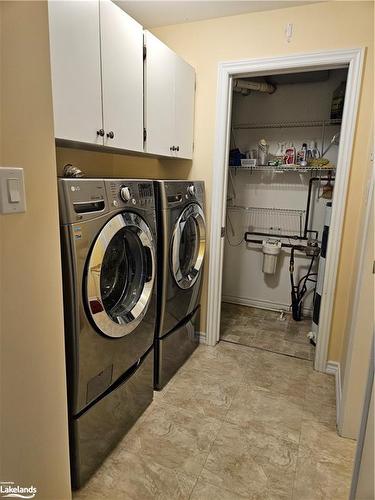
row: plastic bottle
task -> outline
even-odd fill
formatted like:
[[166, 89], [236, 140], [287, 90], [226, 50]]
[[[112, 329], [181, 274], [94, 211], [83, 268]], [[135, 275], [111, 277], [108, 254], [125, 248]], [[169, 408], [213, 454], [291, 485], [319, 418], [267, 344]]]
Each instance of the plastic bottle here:
[[305, 161], [306, 160], [307, 150], [307, 144], [305, 143], [303, 143], [301, 148], [297, 153], [297, 164], [301, 164], [300, 163]]
[[286, 148], [285, 153], [284, 160], [284, 164], [295, 164], [296, 158], [296, 151], [294, 146], [292, 142], [292, 144]]
[[266, 140], [265, 139], [261, 139], [258, 144], [258, 164], [261, 165], [267, 165], [268, 158], [268, 154], [269, 146]]

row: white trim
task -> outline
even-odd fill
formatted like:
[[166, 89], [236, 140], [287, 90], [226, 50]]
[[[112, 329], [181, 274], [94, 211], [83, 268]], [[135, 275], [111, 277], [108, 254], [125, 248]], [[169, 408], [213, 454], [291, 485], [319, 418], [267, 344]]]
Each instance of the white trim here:
[[[226, 208], [226, 187], [228, 171], [224, 166], [228, 164], [229, 154], [229, 146], [231, 111], [232, 87], [232, 83], [226, 70], [219, 63], [216, 109], [217, 107], [216, 128], [216, 146], [214, 150], [212, 200], [209, 258], [208, 295], [207, 326], [207, 344], [213, 346], [219, 341], [220, 331], [220, 309], [222, 286], [222, 273], [224, 248], [224, 241], [221, 235], [221, 227], [225, 226]], [[215, 165], [219, 166], [220, 172], [215, 176]]]
[[304, 71], [312, 69], [334, 68], [345, 65], [349, 65], [345, 104], [341, 132], [329, 241], [321, 309], [319, 334], [315, 360], [315, 369], [324, 372], [326, 368], [329, 338], [338, 265], [340, 254], [342, 229], [344, 218], [357, 112], [364, 54], [364, 49], [356, 48], [279, 57], [219, 63], [218, 72], [216, 135], [214, 148], [211, 220], [210, 254], [208, 288], [207, 343], [214, 346], [219, 339], [220, 331], [220, 310], [222, 287], [223, 240], [221, 238], [221, 228], [225, 223], [228, 152], [228, 138], [230, 131], [230, 121], [232, 76], [268, 74], [272, 72]]
[[[338, 424], [340, 434], [346, 437], [356, 438], [352, 431], [348, 432], [347, 415], [350, 410], [350, 399], [352, 391], [357, 389], [353, 385], [352, 376], [353, 369], [355, 369], [355, 353], [358, 343], [363, 345], [363, 340], [358, 337], [358, 331], [356, 327], [358, 321], [359, 307], [364, 277], [367, 239], [369, 236], [370, 223], [373, 216], [373, 205], [375, 172], [372, 167], [374, 152], [372, 154], [371, 165], [369, 169], [369, 174], [366, 197], [365, 198], [365, 214], [363, 222], [363, 227], [362, 238], [360, 242], [359, 252], [357, 277], [354, 292], [354, 298], [352, 308], [353, 312], [349, 326], [348, 333], [349, 337], [346, 357], [345, 360], [345, 369], [342, 394], [342, 410]], [[363, 360], [363, 364], [369, 363], [371, 355], [369, 354], [369, 360]]]
[[[263, 300], [237, 296], [223, 295], [222, 298], [222, 302], [224, 302], [262, 309], [266, 310], [279, 312], [282, 311], [287, 314], [291, 313], [290, 309], [289, 304], [279, 303]], [[303, 314], [312, 317], [312, 308], [303, 308]]]
[[338, 425], [341, 413], [342, 399], [342, 391], [341, 376], [340, 363], [335, 361], [328, 361], [326, 367], [326, 373], [335, 376], [335, 381], [336, 403], [336, 424]]
[[360, 90], [364, 51], [358, 48], [351, 56], [348, 72], [344, 112], [342, 123], [335, 181], [335, 188], [332, 203], [332, 212], [323, 286], [319, 324], [319, 332], [314, 366], [316, 370], [323, 371], [328, 355], [328, 350], [337, 275], [338, 266], [340, 255], [342, 231], [344, 221], [351, 162], [358, 105]]

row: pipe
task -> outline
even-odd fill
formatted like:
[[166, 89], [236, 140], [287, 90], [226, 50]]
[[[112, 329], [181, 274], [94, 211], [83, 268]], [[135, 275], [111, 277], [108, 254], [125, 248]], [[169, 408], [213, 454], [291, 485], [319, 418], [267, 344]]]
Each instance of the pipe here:
[[248, 91], [252, 90], [271, 94], [275, 92], [276, 88], [276, 87], [268, 83], [264, 82], [255, 82], [244, 80], [239, 79], [234, 81], [233, 86], [233, 90], [241, 91], [243, 90]]
[[[258, 244], [262, 245], [263, 244], [263, 240], [259, 240], [248, 237], [255, 233], [247, 232], [245, 232], [244, 237], [245, 242], [250, 243]], [[299, 251], [305, 253], [305, 246], [301, 245], [295, 245], [286, 243], [282, 243], [282, 248], [294, 248], [294, 249]]]
[[277, 234], [261, 232], [255, 232], [249, 231], [246, 233], [258, 236], [264, 236], [274, 238], [284, 238], [296, 240], [305, 240], [309, 238], [305, 237], [304, 237], [296, 235], [286, 235], [277, 233]]

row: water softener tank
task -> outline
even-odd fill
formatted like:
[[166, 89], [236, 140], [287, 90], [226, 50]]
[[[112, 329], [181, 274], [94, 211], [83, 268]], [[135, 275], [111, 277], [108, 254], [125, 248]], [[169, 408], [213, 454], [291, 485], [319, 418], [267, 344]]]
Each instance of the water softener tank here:
[[263, 273], [268, 274], [274, 274], [276, 271], [278, 257], [281, 251], [281, 240], [275, 240], [269, 239], [263, 241], [262, 249], [263, 253], [263, 264], [262, 269]]

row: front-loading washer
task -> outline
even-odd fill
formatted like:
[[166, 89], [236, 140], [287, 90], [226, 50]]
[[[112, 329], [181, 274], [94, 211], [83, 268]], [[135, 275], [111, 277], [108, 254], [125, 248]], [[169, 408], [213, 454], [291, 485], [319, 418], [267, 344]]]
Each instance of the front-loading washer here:
[[102, 179], [80, 178], [76, 179], [58, 179], [59, 189], [64, 297], [64, 307], [72, 484], [75, 489], [81, 487], [153, 399], [153, 347], [156, 316], [156, 221], [153, 182], [145, 180]]
[[166, 180], [155, 182], [155, 189], [158, 225], [158, 244], [157, 248], [158, 264], [158, 315], [155, 339], [155, 389], [162, 389], [173, 375], [188, 358], [199, 342], [199, 335], [197, 329], [199, 321], [203, 267], [206, 244], [206, 229], [204, 212], [205, 202], [204, 181], [195, 181]]

